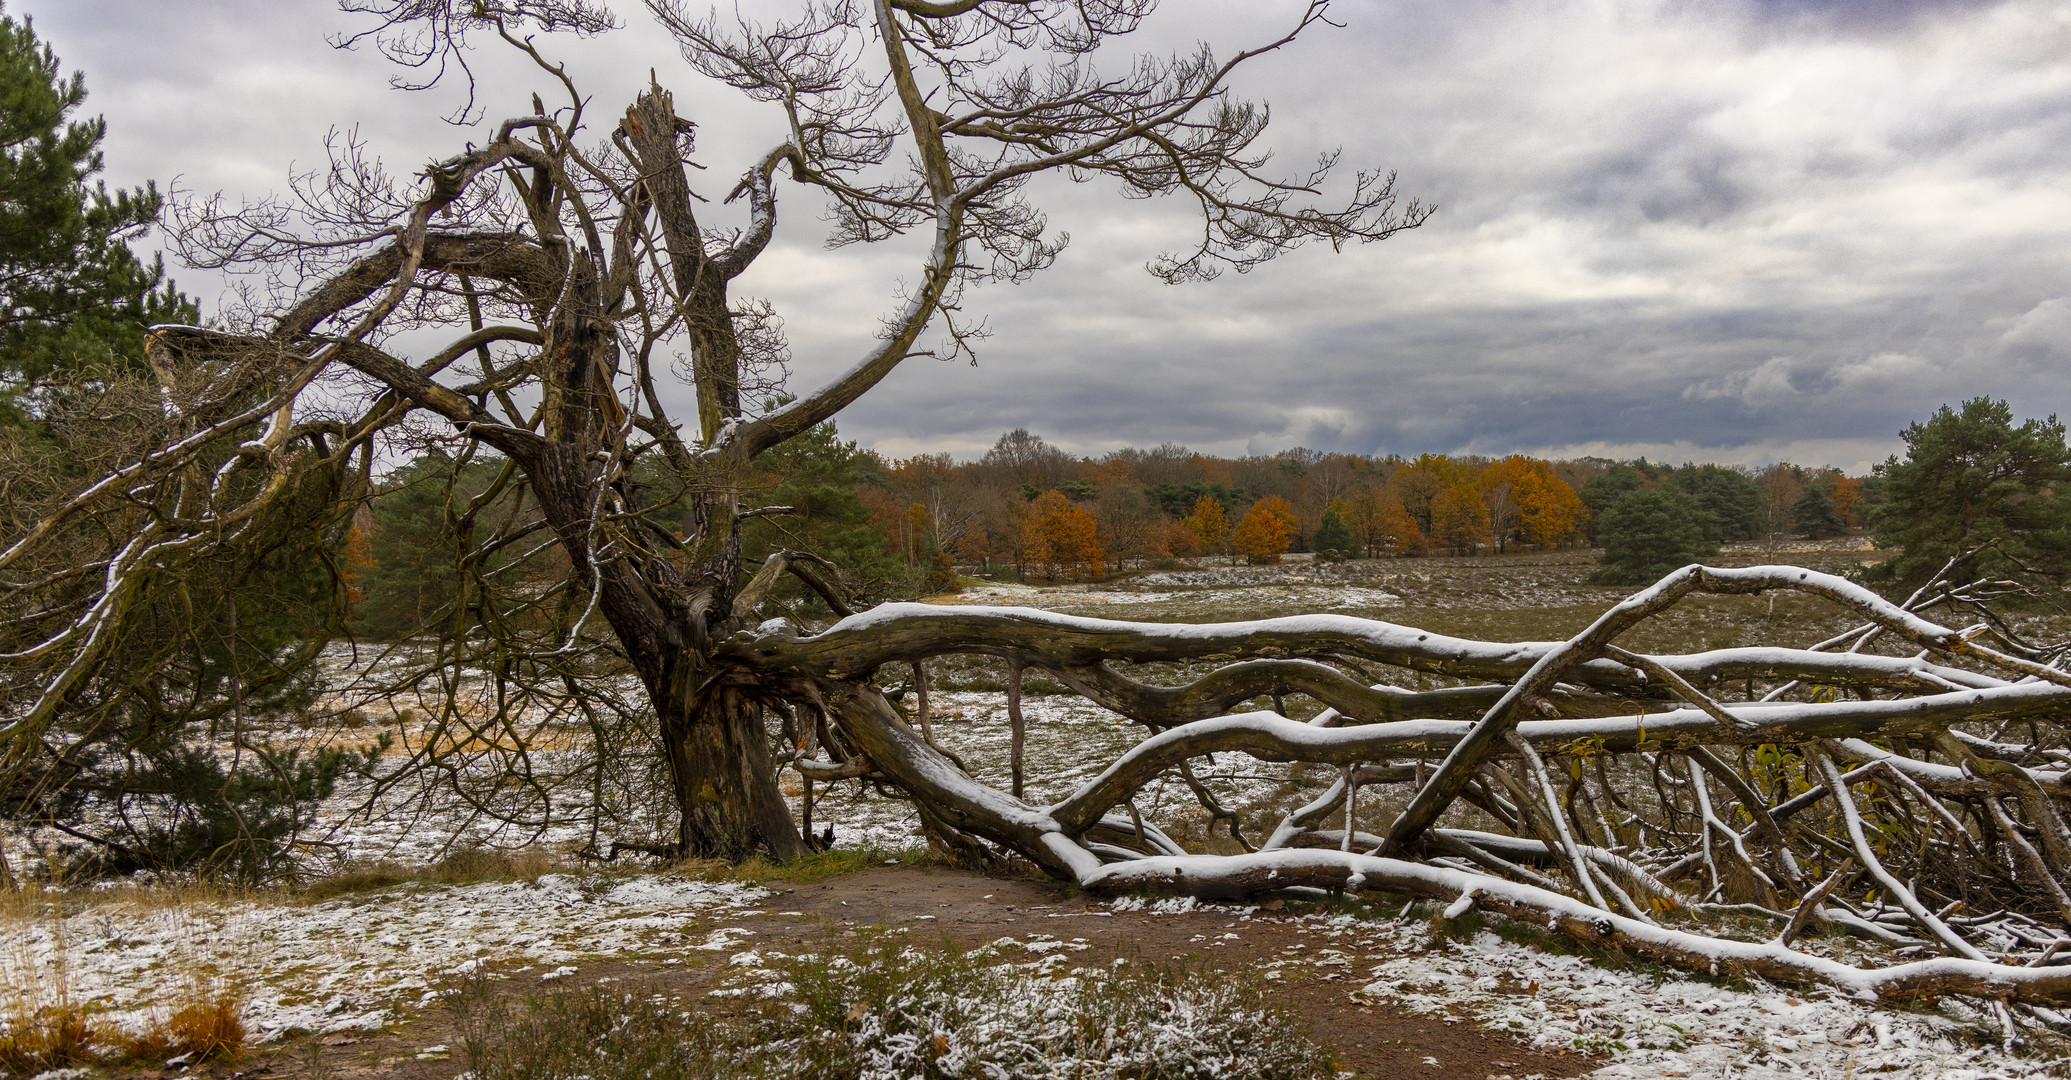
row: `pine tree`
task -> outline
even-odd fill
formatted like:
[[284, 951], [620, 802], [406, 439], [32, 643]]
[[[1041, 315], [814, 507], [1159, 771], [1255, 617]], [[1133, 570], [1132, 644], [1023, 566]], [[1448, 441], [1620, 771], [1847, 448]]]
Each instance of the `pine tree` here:
[[196, 307], [165, 281], [161, 259], [143, 264], [126, 246], [156, 220], [163, 202], [154, 185], [114, 193], [93, 178], [105, 168], [100, 147], [107, 130], [103, 118], [72, 119], [87, 95], [82, 74], [61, 75], [57, 55], [37, 39], [31, 22], [0, 14], [0, 375], [16, 394], [53, 375], [110, 364], [141, 364], [143, 327], [154, 323], [197, 321]]
[[1354, 540], [1350, 529], [1335, 506], [1326, 507], [1310, 543], [1318, 558], [1334, 562], [1349, 558], [1353, 552]]
[[2014, 425], [2007, 402], [1982, 397], [1963, 403], [1960, 412], [1945, 406], [1925, 422], [1912, 424], [1901, 434], [1909, 449], [1903, 462], [1894, 456], [1875, 469], [1885, 482], [1885, 498], [1872, 519], [1877, 546], [1903, 549], [1901, 554], [1874, 567], [1872, 575], [1907, 586], [1918, 585], [1960, 553], [1977, 550], [1955, 573], [1959, 581], [2006, 577], [2060, 581], [2071, 571], [2071, 460], [2063, 425], [2054, 417]]
[[1820, 539], [1842, 535], [1846, 530], [1846, 525], [1838, 512], [1834, 498], [1824, 486], [1815, 483], [1808, 485], [1792, 507], [1792, 518], [1798, 529], [1809, 538]]
[[1717, 553], [1717, 544], [1710, 539], [1705, 514], [1692, 497], [1673, 484], [1665, 484], [1624, 492], [1607, 500], [1598, 520], [1598, 533], [1604, 549], [1599, 569], [1589, 579], [1590, 583], [1624, 585], [1649, 583], [1671, 571]]

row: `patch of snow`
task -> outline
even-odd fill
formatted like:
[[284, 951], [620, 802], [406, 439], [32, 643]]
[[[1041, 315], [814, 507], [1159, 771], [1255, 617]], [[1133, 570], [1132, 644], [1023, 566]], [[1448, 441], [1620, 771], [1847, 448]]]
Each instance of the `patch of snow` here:
[[147, 1023], [153, 1011], [189, 995], [195, 983], [233, 988], [246, 996], [245, 1021], [263, 1041], [293, 1030], [323, 1032], [381, 1027], [398, 1007], [422, 1002], [432, 980], [468, 974], [490, 958], [554, 967], [545, 979], [573, 975], [572, 961], [600, 955], [692, 947], [681, 943], [691, 917], [742, 913], [771, 894], [760, 886], [658, 875], [638, 877], [549, 875], [534, 883], [486, 883], [452, 886], [411, 885], [304, 906], [270, 901], [192, 902], [173, 908], [122, 901], [88, 905], [74, 915], [53, 910], [0, 922], [0, 985], [36, 1004], [67, 996], [101, 1011], [104, 1021], [135, 1030]]

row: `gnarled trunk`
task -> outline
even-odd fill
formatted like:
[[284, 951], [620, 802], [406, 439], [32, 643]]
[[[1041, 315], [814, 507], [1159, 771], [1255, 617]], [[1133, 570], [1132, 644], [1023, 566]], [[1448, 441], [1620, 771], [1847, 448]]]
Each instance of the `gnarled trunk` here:
[[699, 700], [669, 701], [661, 715], [660, 731], [679, 814], [678, 847], [683, 855], [739, 861], [758, 853], [782, 862], [806, 853], [777, 782], [761, 709], [731, 687], [721, 687]]

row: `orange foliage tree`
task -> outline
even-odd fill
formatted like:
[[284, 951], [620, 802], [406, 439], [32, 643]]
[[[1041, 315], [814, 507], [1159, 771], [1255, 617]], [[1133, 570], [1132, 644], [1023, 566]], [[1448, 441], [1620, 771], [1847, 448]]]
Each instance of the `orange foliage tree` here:
[[1083, 578], [1098, 576], [1105, 570], [1106, 552], [1101, 543], [1096, 518], [1082, 507], [1074, 504], [1061, 491], [1051, 490], [1037, 497], [1024, 520], [1024, 545], [1029, 563], [1050, 578], [1068, 577]]
[[1402, 555], [1420, 554], [1426, 545], [1425, 538], [1415, 519], [1391, 489], [1371, 488], [1359, 493], [1348, 502], [1348, 521], [1363, 552], [1370, 556], [1385, 554]]
[[1201, 554], [1203, 550], [1202, 541], [1196, 533], [1184, 523], [1167, 518], [1164, 529], [1164, 555], [1176, 558], [1192, 558]]
[[1582, 535], [1586, 511], [1574, 489], [1556, 474], [1551, 463], [1519, 455], [1513, 455], [1489, 465], [1483, 472], [1480, 485], [1484, 492], [1499, 490], [1501, 485], [1509, 485], [1508, 502], [1514, 513], [1513, 520], [1497, 523], [1499, 528], [1512, 529], [1525, 541], [1539, 547], [1552, 547], [1571, 542]]
[[1231, 541], [1236, 550], [1253, 563], [1277, 562], [1290, 545], [1294, 533], [1295, 521], [1292, 507], [1283, 497], [1269, 496], [1254, 503], [1231, 533]]
[[1857, 505], [1861, 492], [1861, 485], [1857, 480], [1840, 474], [1835, 479], [1831, 495], [1838, 515], [1847, 526], [1853, 528], [1861, 525], [1858, 514]]

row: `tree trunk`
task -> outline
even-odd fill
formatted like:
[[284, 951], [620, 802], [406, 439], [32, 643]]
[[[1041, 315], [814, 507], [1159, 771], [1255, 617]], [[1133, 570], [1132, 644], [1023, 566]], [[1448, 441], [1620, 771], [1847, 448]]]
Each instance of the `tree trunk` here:
[[806, 853], [776, 779], [761, 710], [731, 688], [722, 688], [700, 701], [671, 702], [660, 729], [679, 813], [678, 848], [685, 856], [723, 859], [736, 862], [758, 853], [783, 862]]
[[[806, 852], [780, 790], [760, 707], [733, 686], [714, 684], [713, 643], [735, 628], [731, 614], [741, 561], [730, 496], [719, 493], [693, 504], [690, 524], [699, 540], [688, 572], [666, 556], [652, 557], [636, 568], [628, 558], [596, 566], [595, 580], [601, 588], [598, 607], [646, 690], [655, 713], [679, 818], [675, 849], [680, 856], [738, 861], [758, 852], [783, 862]], [[543, 511], [573, 557], [587, 561], [588, 491], [580, 457], [565, 451], [542, 455], [528, 468]], [[577, 575], [588, 576], [590, 568], [577, 562]]]

